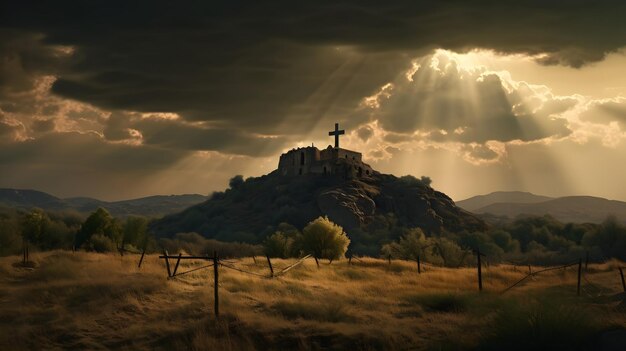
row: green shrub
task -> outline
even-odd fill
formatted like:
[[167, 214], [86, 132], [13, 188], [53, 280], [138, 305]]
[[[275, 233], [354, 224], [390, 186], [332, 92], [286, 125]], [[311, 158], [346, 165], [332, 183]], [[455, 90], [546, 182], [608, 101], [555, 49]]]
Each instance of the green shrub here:
[[291, 247], [293, 243], [293, 239], [287, 236], [281, 232], [276, 232], [264, 240], [263, 246], [265, 254], [272, 257], [286, 258], [290, 256], [291, 251]]
[[319, 217], [307, 225], [303, 230], [303, 236], [302, 241], [303, 249], [318, 258], [337, 259], [344, 256], [350, 241], [342, 227], [335, 224], [326, 217]]
[[98, 252], [111, 252], [116, 250], [116, 246], [114, 242], [108, 237], [104, 235], [100, 234], [96, 234], [91, 237], [87, 243], [88, 250]]

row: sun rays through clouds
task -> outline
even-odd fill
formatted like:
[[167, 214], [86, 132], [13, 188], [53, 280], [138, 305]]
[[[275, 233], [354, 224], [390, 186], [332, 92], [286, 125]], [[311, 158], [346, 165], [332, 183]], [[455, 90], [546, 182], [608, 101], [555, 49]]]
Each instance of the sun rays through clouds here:
[[[36, 188], [64, 196], [88, 195], [111, 199], [125, 197], [130, 188], [136, 196], [152, 194], [162, 181], [164, 191], [207, 193], [225, 188], [231, 175], [260, 176], [276, 168], [278, 155], [294, 147], [313, 145], [324, 148], [333, 142], [326, 134], [337, 122], [347, 131], [342, 145], [363, 153], [365, 161], [385, 173], [430, 175], [437, 187], [456, 199], [494, 190], [548, 191], [552, 196], [582, 193], [626, 200], [626, 190], [612, 191], [605, 184], [626, 177], [626, 167], [614, 166], [626, 147], [626, 75], [620, 74], [626, 66], [623, 4], [599, 1], [590, 6], [581, 3], [558, 6], [541, 2], [510, 7], [510, 3], [460, 2], [451, 7], [441, 2], [408, 2], [369, 4], [349, 0], [276, 5], [254, 2], [240, 8], [201, 2], [189, 8], [155, 0], [148, 5], [95, 3], [89, 9], [69, 4], [13, 2], [4, 5], [0, 32], [0, 186]], [[72, 176], [62, 176], [63, 169], [73, 169]], [[78, 151], [91, 150], [88, 160]]]

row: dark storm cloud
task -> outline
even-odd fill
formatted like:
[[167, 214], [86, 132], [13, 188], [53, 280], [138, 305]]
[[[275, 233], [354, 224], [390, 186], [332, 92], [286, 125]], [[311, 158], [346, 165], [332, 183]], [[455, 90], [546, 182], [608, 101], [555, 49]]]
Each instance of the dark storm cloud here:
[[[241, 129], [249, 133], [304, 133], [320, 121], [343, 118], [357, 103], [408, 67], [410, 58], [438, 47], [460, 51], [478, 47], [509, 53], [548, 54], [541, 59], [543, 63], [577, 66], [597, 60], [626, 44], [625, 3], [605, 1], [571, 1], [566, 3], [542, 1], [433, 1], [365, 2], [355, 1], [198, 2], [183, 4], [169, 1], [131, 2], [126, 1], [52, 2], [13, 1], [4, 3], [0, 11], [0, 23], [22, 36], [45, 35], [45, 40], [38, 43], [36, 36], [20, 42], [30, 43], [25, 50], [14, 45], [0, 49], [28, 59], [23, 75], [11, 79], [26, 88], [31, 72], [55, 71], [59, 78], [53, 87], [54, 93], [109, 109], [149, 112], [177, 112], [189, 121], [209, 121], [226, 129]], [[45, 48], [47, 44], [71, 45], [76, 51], [66, 67], [58, 66], [58, 58]]]
[[[166, 149], [152, 146], [136, 146], [119, 143], [108, 143], [95, 133], [85, 134], [70, 132], [44, 134], [37, 138], [24, 141], [3, 143], [0, 136], [0, 184], [6, 186], [39, 189], [63, 196], [84, 196], [88, 194], [102, 198], [111, 198], [122, 199], [144, 194], [147, 182], [152, 178], [173, 167], [191, 154], [187, 151]], [[165, 193], [161, 185], [152, 189], [152, 193]]]
[[[60, 54], [58, 48], [44, 45], [41, 42], [44, 36], [42, 33], [34, 32], [28, 32], [18, 29], [4, 28], [0, 25], [0, 100], [10, 97], [13, 98], [18, 94], [30, 91], [35, 88], [36, 78], [43, 74], [53, 74], [63, 67], [63, 58]], [[7, 106], [8, 109], [13, 110], [17, 109], [17, 106]], [[1, 19], [0, 23], [5, 23]]]
[[232, 154], [251, 156], [267, 156], [276, 154], [286, 142], [284, 137], [264, 137], [250, 134], [238, 129], [226, 129], [217, 127], [209, 127], [200, 122], [192, 123], [177, 119], [167, 119], [156, 117], [142, 117], [136, 114], [114, 112], [107, 119], [103, 133], [105, 138], [111, 141], [122, 141], [141, 137], [143, 144], [175, 149], [202, 151], [221, 151]]
[[133, 117], [127, 116], [121, 113], [112, 113], [107, 120], [103, 132], [104, 137], [108, 140], [113, 141], [118, 141], [133, 138], [129, 128], [130, 127], [129, 120]]
[[[117, 48], [104, 55], [100, 54], [101, 46], [80, 48], [86, 68], [74, 68], [73, 73], [61, 77], [53, 86], [53, 92], [107, 109], [117, 109], [148, 112], [177, 112], [189, 121], [210, 121], [226, 128], [236, 128], [254, 132], [273, 134], [288, 130], [298, 133], [306, 133], [323, 118], [342, 114], [371, 92], [372, 87], [383, 84], [394, 77], [404, 58], [396, 54], [372, 54], [366, 58], [354, 55], [350, 51], [273, 42], [261, 43], [245, 50], [236, 57], [220, 57], [221, 47], [212, 48], [210, 39], [206, 47], [195, 48], [181, 47], [190, 43], [178, 43], [178, 38], [161, 40], [164, 50], [154, 48], [155, 42], [139, 40], [135, 48], [120, 59], [111, 56], [126, 49]], [[115, 61], [124, 61], [115, 66]], [[76, 73], [82, 78], [73, 78]], [[293, 123], [294, 117], [299, 123]]]
[[[164, 169], [189, 153], [183, 151], [171, 150], [155, 147], [139, 147], [122, 144], [110, 144], [101, 139], [97, 134], [91, 133], [84, 134], [72, 132], [45, 134], [39, 138], [15, 143], [3, 143], [0, 148], [0, 169], [25, 166], [38, 171], [44, 176], [48, 170], [66, 168], [67, 175], [74, 170], [106, 174], [110, 175], [120, 171], [124, 174], [139, 172], [146, 172]], [[0, 180], [5, 180], [11, 172], [0, 172], [4, 175]]]
[[239, 129], [208, 128], [203, 126], [193, 125], [178, 121], [149, 118], [132, 123], [132, 127], [141, 132], [144, 144], [188, 150], [214, 150], [234, 154], [250, 156], [266, 156], [275, 155], [285, 143], [285, 139], [281, 137], [262, 137], [248, 134]]

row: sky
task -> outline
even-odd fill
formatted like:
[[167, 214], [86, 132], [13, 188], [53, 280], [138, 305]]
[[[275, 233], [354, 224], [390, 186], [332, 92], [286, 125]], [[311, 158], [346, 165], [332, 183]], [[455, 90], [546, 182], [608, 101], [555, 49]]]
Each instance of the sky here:
[[362, 152], [364, 161], [380, 172], [398, 175], [430, 176], [434, 187], [456, 200], [494, 191], [526, 191], [549, 196], [590, 195], [626, 201], [626, 20], [626, 1], [358, 1], [354, 0], [284, 1], [23, 1], [0, 3], [0, 187], [42, 190], [61, 197], [89, 196], [111, 201], [158, 194], [209, 193], [224, 189], [233, 175], [260, 176], [277, 168], [279, 155], [291, 148], [313, 144], [323, 149], [334, 141], [327, 135], [337, 121], [346, 132], [340, 146]]

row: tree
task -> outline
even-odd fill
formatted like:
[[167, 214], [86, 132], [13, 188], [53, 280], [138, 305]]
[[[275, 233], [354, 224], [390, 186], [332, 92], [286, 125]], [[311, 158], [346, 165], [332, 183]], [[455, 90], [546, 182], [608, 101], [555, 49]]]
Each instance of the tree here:
[[504, 250], [506, 252], [515, 252], [520, 250], [520, 245], [518, 241], [512, 238], [511, 234], [501, 229], [498, 229], [491, 232], [490, 235], [494, 243]]
[[598, 246], [605, 257], [614, 257], [622, 260], [626, 260], [626, 227], [620, 224], [615, 216], [609, 216], [596, 230], [585, 234], [582, 240], [583, 244], [587, 247], [591, 247]]
[[24, 219], [22, 223], [22, 233], [24, 240], [33, 243], [37, 243], [41, 241], [50, 220], [46, 213], [39, 209], [35, 209], [28, 214]]
[[340, 258], [344, 255], [351, 240], [347, 236], [342, 227], [335, 224], [326, 217], [319, 217], [311, 222], [303, 229], [302, 247], [305, 251], [313, 255], [317, 258], [325, 258], [331, 260]]
[[291, 237], [295, 237], [301, 234], [298, 229], [294, 226], [290, 224], [285, 222], [280, 222], [276, 228], [276, 231], [282, 232], [283, 233], [287, 236]]
[[117, 223], [109, 213], [104, 208], [99, 208], [86, 219], [77, 235], [76, 242], [77, 246], [81, 246], [89, 241], [93, 235], [98, 235], [105, 236], [115, 243], [119, 243], [121, 238], [121, 232]]
[[469, 255], [471, 255], [468, 250], [463, 250], [458, 244], [451, 240], [444, 237], [433, 239], [433, 241], [435, 250], [442, 260], [443, 265], [447, 267], [458, 267], [463, 264]]
[[241, 187], [244, 183], [244, 180], [242, 175], [235, 175], [234, 177], [229, 180], [229, 187], [232, 189], [237, 189]]
[[298, 257], [302, 248], [302, 235], [295, 226], [288, 223], [282, 222], [276, 227], [276, 231], [265, 239], [263, 243], [265, 253], [271, 257], [278, 257], [282, 258], [293, 257]]
[[381, 251], [385, 257], [389, 255], [396, 258], [412, 260], [417, 259], [418, 256], [424, 258], [426, 248], [432, 246], [421, 229], [419, 228], [413, 228], [405, 231], [405, 232], [398, 242], [393, 242], [382, 247]]
[[263, 243], [264, 249], [265, 254], [271, 257], [286, 258], [290, 256], [291, 252], [291, 247], [293, 243], [293, 239], [281, 232], [278, 231], [273, 234], [265, 239]]
[[430, 177], [426, 176], [421, 176], [419, 179], [411, 175], [400, 176], [399, 179], [400, 181], [405, 183], [411, 186], [428, 186], [428, 187], [432, 184], [432, 180]]
[[122, 240], [123, 244], [130, 244], [136, 247], [142, 247], [145, 245], [147, 237], [147, 227], [148, 221], [142, 217], [138, 217], [132, 216], [128, 217], [124, 225], [123, 232], [123, 238]]
[[432, 179], [430, 177], [426, 176], [421, 176], [420, 180], [424, 185], [429, 186], [432, 184]]

